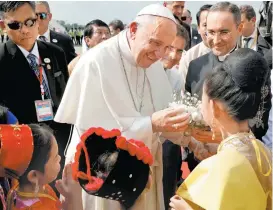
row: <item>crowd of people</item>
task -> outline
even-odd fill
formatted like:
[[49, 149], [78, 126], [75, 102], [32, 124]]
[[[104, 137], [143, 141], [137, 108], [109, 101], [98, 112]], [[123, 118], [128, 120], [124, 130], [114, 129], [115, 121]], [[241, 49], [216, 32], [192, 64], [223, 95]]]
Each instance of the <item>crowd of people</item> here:
[[[261, 2], [260, 15], [256, 14], [254, 8], [247, 4], [239, 6], [230, 2], [218, 2], [203, 5], [196, 14], [197, 29], [191, 26], [193, 17], [185, 1], [173, 1], [152, 4], [143, 8], [128, 26], [116, 19], [108, 24], [99, 19], [91, 20], [84, 28], [69, 31], [69, 36], [49, 29], [52, 15], [48, 1], [1, 1], [0, 5], [1, 33], [5, 30], [10, 39], [0, 45], [0, 208], [4, 210], [61, 210], [118, 210], [122, 209], [143, 210], [238, 209], [253, 210], [272, 209], [272, 9], [272, 2]], [[74, 45], [82, 45], [82, 53], [76, 55]], [[181, 167], [182, 163], [187, 163], [189, 174]]]

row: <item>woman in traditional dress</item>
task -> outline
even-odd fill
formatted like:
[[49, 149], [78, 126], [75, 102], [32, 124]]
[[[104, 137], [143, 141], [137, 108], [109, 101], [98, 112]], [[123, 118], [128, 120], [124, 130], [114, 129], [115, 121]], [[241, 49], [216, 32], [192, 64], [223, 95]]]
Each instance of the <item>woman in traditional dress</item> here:
[[263, 111], [264, 98], [270, 93], [270, 88], [265, 86], [265, 82], [269, 75], [269, 70], [264, 58], [254, 51], [249, 49], [238, 49], [230, 55], [221, 65], [216, 67], [212, 73], [207, 76], [203, 89], [202, 104], [202, 110], [204, 119], [210, 126], [213, 131], [220, 130], [223, 139], [218, 148], [217, 154], [201, 162], [178, 189], [177, 195], [172, 198], [170, 205], [172, 209], [177, 210], [193, 209], [222, 210], [257, 210], [272, 209], [272, 173], [271, 169], [272, 163], [270, 150], [252, 134], [249, 128], [249, 124], [254, 117], [256, 123], [268, 123], [266, 122], [261, 122], [261, 114]]

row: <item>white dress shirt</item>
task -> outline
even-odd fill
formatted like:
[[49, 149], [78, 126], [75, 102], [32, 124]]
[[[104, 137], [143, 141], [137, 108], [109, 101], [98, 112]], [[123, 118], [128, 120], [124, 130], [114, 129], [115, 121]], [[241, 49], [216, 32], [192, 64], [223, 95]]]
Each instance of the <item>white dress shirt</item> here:
[[244, 37], [243, 35], [241, 39], [242, 47], [244, 46], [244, 39], [247, 38], [251, 38], [249, 42], [248, 41], [248, 45], [247, 47], [256, 51], [257, 51], [257, 37], [258, 39], [257, 35], [258, 36], [257, 32], [257, 28], [255, 28], [254, 32], [248, 37]]
[[[29, 65], [31, 61], [30, 60], [28, 57], [28, 56], [30, 53], [34, 55], [36, 59], [37, 64], [41, 63], [40, 62], [39, 60], [40, 60], [39, 52], [37, 42], [35, 42], [33, 49], [32, 48], [31, 52], [29, 52], [23, 48], [21, 46], [17, 45], [18, 47], [21, 51], [29, 63]], [[49, 88], [47, 77], [45, 71], [43, 67], [43, 76], [45, 79], [47, 87]], [[49, 93], [50, 95], [50, 92]]]
[[44, 36], [46, 40], [46, 42], [50, 42], [50, 30], [48, 27], [48, 29], [43, 35], [39, 35], [37, 39], [39, 39], [40, 36]]

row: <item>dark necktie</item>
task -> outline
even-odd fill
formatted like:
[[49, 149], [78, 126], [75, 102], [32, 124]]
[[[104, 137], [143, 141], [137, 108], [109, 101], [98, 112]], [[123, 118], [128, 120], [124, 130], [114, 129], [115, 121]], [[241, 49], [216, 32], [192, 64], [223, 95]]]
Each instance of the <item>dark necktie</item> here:
[[[35, 73], [38, 78], [40, 78], [40, 74], [39, 67], [36, 61], [36, 56], [30, 53], [27, 57], [30, 61], [30, 66]], [[42, 78], [42, 84], [44, 89], [45, 97], [46, 99], [50, 99], [51, 98], [50, 95], [49, 89], [45, 80], [44, 75]]]
[[249, 41], [253, 38], [250, 37], [242, 39], [244, 40], [244, 44], [243, 48], [248, 48]]
[[42, 41], [46, 42], [46, 37], [45, 36], [41, 36], [38, 38]]

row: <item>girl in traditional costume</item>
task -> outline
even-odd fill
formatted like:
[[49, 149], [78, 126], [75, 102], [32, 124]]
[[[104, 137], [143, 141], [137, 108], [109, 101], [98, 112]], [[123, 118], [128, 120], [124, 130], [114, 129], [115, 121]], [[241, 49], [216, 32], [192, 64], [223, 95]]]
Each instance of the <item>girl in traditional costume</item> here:
[[216, 67], [212, 73], [207, 76], [203, 89], [202, 104], [202, 110], [204, 119], [210, 126], [213, 131], [220, 130], [223, 139], [218, 148], [217, 154], [201, 162], [178, 189], [177, 195], [172, 198], [170, 205], [172, 209], [177, 210], [193, 209], [222, 210], [257, 210], [272, 209], [272, 175], [271, 166], [272, 168], [271, 152], [263, 143], [256, 139], [249, 129], [249, 123], [254, 122], [250, 119], [255, 119], [254, 123], [267, 123], [262, 121], [261, 118], [263, 111], [264, 98], [269, 94], [270, 88], [265, 85], [265, 81], [269, 78], [269, 72], [266, 62], [260, 54], [250, 49], [238, 49], [230, 55], [220, 66]]
[[[69, 164], [65, 169], [63, 177], [66, 176], [64, 180], [58, 180], [56, 184], [57, 189], [66, 197], [66, 201], [62, 204], [49, 184], [55, 180], [60, 170], [60, 157], [58, 153], [58, 146], [55, 138], [49, 128], [42, 126], [33, 124], [28, 126], [24, 125], [19, 126], [0, 126], [1, 139], [4, 139], [4, 142], [14, 142], [10, 145], [17, 145], [17, 154], [8, 153], [6, 157], [5, 162], [9, 161], [9, 166], [5, 166], [5, 168], [9, 168], [10, 173], [14, 173], [14, 177], [18, 178], [18, 182], [13, 186], [8, 195], [7, 204], [7, 209], [10, 210], [38, 210], [81, 209], [81, 193], [79, 185], [76, 182], [72, 183], [69, 179], [69, 174], [72, 181], [72, 169], [69, 169]], [[22, 160], [19, 165], [17, 159]], [[77, 185], [79, 189], [79, 193], [77, 192]]]
[[[0, 209], [5, 210], [6, 210], [6, 197], [8, 192], [10, 188], [10, 184], [8, 179], [9, 178], [5, 177], [4, 169], [3, 169], [0, 164]], [[17, 124], [18, 122], [17, 118], [13, 115], [13, 113], [8, 110], [8, 108], [1, 106], [0, 107], [0, 124]], [[1, 148], [0, 150], [0, 157], [1, 155]], [[1, 144], [1, 140], [0, 138], [0, 142]]]

